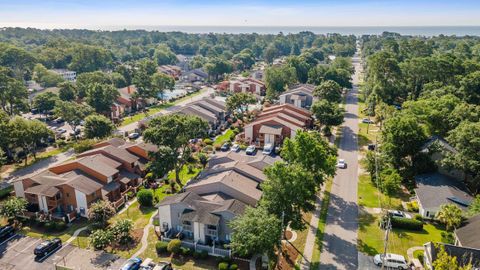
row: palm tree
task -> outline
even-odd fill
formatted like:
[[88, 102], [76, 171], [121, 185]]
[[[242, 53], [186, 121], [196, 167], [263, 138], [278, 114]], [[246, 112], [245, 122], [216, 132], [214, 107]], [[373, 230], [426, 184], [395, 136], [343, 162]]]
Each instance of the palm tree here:
[[436, 219], [437, 219], [441, 222], [446, 225], [446, 229], [449, 230], [454, 229], [460, 225], [462, 221], [462, 210], [457, 206], [453, 204], [443, 204], [445, 205], [441, 205], [440, 209], [436, 214]]

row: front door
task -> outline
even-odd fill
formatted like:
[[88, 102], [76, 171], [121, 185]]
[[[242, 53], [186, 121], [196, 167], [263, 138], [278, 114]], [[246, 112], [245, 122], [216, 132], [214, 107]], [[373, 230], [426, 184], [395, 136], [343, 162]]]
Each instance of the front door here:
[[274, 144], [275, 142], [275, 135], [273, 134], [264, 134], [265, 140], [264, 139], [264, 144], [270, 144], [268, 143]]

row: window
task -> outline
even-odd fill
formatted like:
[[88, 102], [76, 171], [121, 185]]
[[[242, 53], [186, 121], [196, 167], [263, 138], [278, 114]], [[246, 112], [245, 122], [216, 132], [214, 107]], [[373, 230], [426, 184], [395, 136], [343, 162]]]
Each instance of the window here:
[[163, 222], [162, 224], [162, 228], [165, 230], [169, 230], [168, 229], [169, 226], [167, 222]]
[[177, 231], [182, 231], [183, 227], [181, 225], [177, 225], [177, 229], [176, 227]]
[[213, 225], [209, 225], [206, 227], [210, 230], [216, 230], [217, 228], [218, 227]]
[[58, 200], [61, 199], [62, 195], [61, 197], [61, 193], [57, 193], [56, 196], [57, 201]]
[[189, 221], [183, 221], [182, 223], [185, 225], [191, 225], [191, 222]]
[[225, 237], [226, 241], [230, 241], [231, 239], [231, 238], [230, 234], [226, 234]]

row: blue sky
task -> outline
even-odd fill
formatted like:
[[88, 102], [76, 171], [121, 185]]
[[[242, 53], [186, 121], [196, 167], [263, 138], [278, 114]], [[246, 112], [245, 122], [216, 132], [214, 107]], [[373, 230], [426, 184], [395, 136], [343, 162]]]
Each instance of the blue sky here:
[[119, 26], [179, 25], [274, 26], [419, 26], [452, 25], [480, 25], [480, 1], [466, 0], [402, 0], [315, 0], [298, 0], [294, 1], [278, 0], [239, 1], [215, 0], [204, 1], [182, 0], [134, 0], [76, 0], [72, 1], [46, 0], [10, 1], [0, 0], [0, 26], [13, 26], [45, 28], [91, 28], [96, 29]]

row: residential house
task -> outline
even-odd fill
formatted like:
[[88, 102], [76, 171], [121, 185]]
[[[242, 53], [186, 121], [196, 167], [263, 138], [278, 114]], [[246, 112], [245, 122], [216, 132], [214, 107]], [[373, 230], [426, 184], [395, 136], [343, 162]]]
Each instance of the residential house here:
[[171, 76], [176, 79], [179, 79], [182, 73], [182, 71], [180, 67], [172, 65], [162, 65], [157, 68], [157, 70], [158, 72]]
[[210, 98], [203, 98], [203, 99], [196, 101], [190, 103], [184, 106], [175, 113], [198, 116], [209, 123], [211, 133], [212, 132], [218, 132], [222, 126], [226, 123], [227, 117], [228, 116], [226, 106], [224, 102], [220, 101]]
[[277, 159], [269, 156], [251, 157], [231, 152], [220, 152], [211, 158], [207, 168], [194, 180], [188, 183], [184, 188], [185, 192], [165, 198], [158, 206], [159, 210], [159, 222], [163, 236], [168, 238], [179, 237], [186, 241], [190, 241], [202, 244], [221, 243], [230, 243], [231, 233], [228, 223], [237, 216], [242, 214], [246, 206], [255, 206], [260, 198], [262, 193], [259, 186], [266, 178], [262, 171], [265, 167], [272, 164]]
[[302, 108], [299, 108], [291, 104], [283, 104], [264, 108], [262, 112], [258, 114], [257, 119], [244, 127], [244, 132], [242, 135], [246, 141], [259, 147], [261, 147], [265, 144], [270, 143], [277, 145], [281, 144], [285, 138], [294, 138], [297, 131], [309, 129], [313, 124], [313, 120], [310, 111]]
[[144, 108], [148, 105], [152, 104], [156, 101], [154, 99], [150, 99], [134, 98], [134, 94], [137, 92], [137, 88], [133, 85], [131, 85], [126, 87], [117, 89], [119, 93], [119, 95], [117, 99], [112, 106], [111, 114], [114, 119], [130, 113], [134, 110], [140, 110]]
[[199, 82], [203, 82], [207, 81], [208, 77], [208, 74], [206, 73], [201, 69], [193, 69], [182, 74], [181, 79], [181, 81], [186, 82], [192, 83]]
[[430, 155], [431, 160], [436, 164], [439, 172], [449, 176], [456, 179], [465, 179], [465, 173], [461, 170], [449, 168], [443, 165], [441, 161], [444, 159], [446, 151], [447, 152], [455, 155], [458, 151], [445, 140], [441, 137], [437, 136], [432, 136], [427, 140], [421, 148], [421, 152]]
[[309, 109], [317, 98], [313, 94], [315, 86], [310, 84], [302, 84], [293, 87], [289, 90], [280, 95], [279, 98], [280, 104], [292, 104], [297, 107], [301, 108], [305, 108]]
[[117, 210], [125, 203], [126, 196], [131, 192], [135, 192], [141, 183], [148, 157], [145, 152], [155, 150], [153, 145], [126, 142], [120, 139], [112, 139], [96, 145], [92, 150], [79, 154], [76, 159], [52, 166], [45, 170], [24, 177], [14, 182], [14, 190], [17, 197], [25, 198], [29, 203], [28, 211], [70, 221], [78, 215], [86, 218], [91, 204], [98, 200], [109, 200]]
[[258, 80], [262, 81], [264, 78], [264, 69], [257, 69], [259, 70], [254, 70], [250, 75], [250, 77], [256, 80]]
[[434, 243], [431, 242], [424, 244], [424, 263], [427, 269], [434, 270], [433, 263], [437, 258], [439, 250], [442, 248], [445, 250], [448, 255], [455, 258], [459, 266], [464, 266], [469, 264], [473, 265], [471, 269], [480, 269], [480, 249], [459, 246], [442, 243]]
[[446, 204], [456, 204], [461, 210], [466, 210], [473, 198], [468, 192], [464, 184], [448, 176], [438, 173], [433, 173], [429, 174], [425, 174], [416, 176], [415, 179], [417, 187], [414, 189], [419, 206], [419, 213], [425, 218], [434, 218], [441, 205]]
[[458, 228], [454, 231], [455, 241], [455, 246], [467, 247], [471, 248], [480, 249], [480, 213], [466, 220], [462, 226]]
[[243, 92], [247, 92], [261, 96], [265, 95], [266, 88], [265, 84], [261, 81], [251, 78], [246, 78], [240, 77], [229, 81], [229, 91], [233, 93]]
[[65, 81], [74, 82], [76, 81], [76, 72], [74, 71], [69, 70], [65, 69], [53, 69], [49, 70], [61, 76]]

